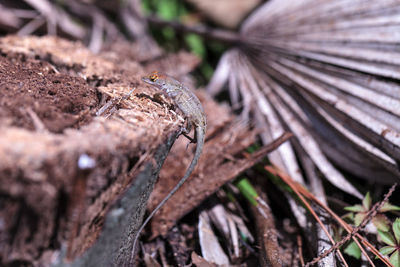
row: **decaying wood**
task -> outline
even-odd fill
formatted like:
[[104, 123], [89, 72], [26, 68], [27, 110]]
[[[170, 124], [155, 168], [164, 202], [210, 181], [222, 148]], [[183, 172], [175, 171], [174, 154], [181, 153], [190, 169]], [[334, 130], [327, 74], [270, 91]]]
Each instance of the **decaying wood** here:
[[261, 248], [260, 253], [260, 265], [265, 266], [278, 267], [284, 265], [281, 256], [282, 254], [278, 242], [278, 232], [275, 226], [274, 217], [268, 204], [265, 193], [264, 193], [259, 189], [257, 189], [261, 202], [259, 201], [258, 207], [252, 206], [251, 209], [256, 222], [257, 228], [257, 232], [258, 242]]
[[[1, 266], [23, 261], [38, 266], [58, 263], [60, 267], [65, 259], [75, 266], [102, 266], [124, 263], [130, 257], [132, 239], [144, 213], [147, 200], [162, 164], [175, 139], [183, 119], [176, 113], [142, 95], [154, 95], [154, 90], [139, 83], [140, 78], [145, 72], [139, 63], [124, 64], [94, 55], [81, 45], [53, 37], [22, 37], [9, 36], [0, 40], [2, 74], [15, 79], [15, 83], [0, 84], [1, 90], [19, 90], [27, 94], [33, 94], [33, 98], [27, 98], [29, 110], [22, 113], [22, 125], [16, 124], [12, 116], [6, 115], [13, 110], [2, 105], [0, 124], [0, 188], [1, 196], [0, 219], [3, 223], [0, 254]], [[66, 99], [62, 91], [69, 93], [82, 88], [93, 98], [92, 105], [82, 109], [78, 115], [88, 117], [85, 121], [75, 120], [72, 125], [62, 124], [56, 129], [49, 128], [52, 124], [41, 110], [47, 106], [40, 106], [48, 97], [36, 98], [36, 90], [50, 90], [53, 81], [57, 92], [51, 92], [50, 98], [61, 102]], [[120, 103], [119, 109], [108, 119], [94, 115], [103, 103], [97, 100], [122, 97], [133, 88], [137, 87], [133, 95]], [[95, 167], [83, 176], [77, 165], [78, 158], [86, 153], [95, 163]], [[17, 69], [5, 68], [7, 62], [12, 60]], [[64, 86], [56, 87], [60, 80], [65, 82]], [[33, 120], [32, 126], [23, 120]], [[70, 117], [66, 114], [60, 121]], [[66, 108], [63, 112], [74, 112]], [[22, 101], [21, 108], [26, 109]], [[26, 78], [21, 78], [27, 71]], [[27, 73], [28, 67], [33, 68]]]

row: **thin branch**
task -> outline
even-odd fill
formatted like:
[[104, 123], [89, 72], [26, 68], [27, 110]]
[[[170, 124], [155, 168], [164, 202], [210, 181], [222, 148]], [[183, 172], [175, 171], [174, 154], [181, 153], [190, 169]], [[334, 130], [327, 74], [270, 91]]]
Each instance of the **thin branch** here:
[[41, 26], [45, 23], [45, 19], [42, 15], [38, 15], [37, 17], [33, 19], [21, 28], [19, 30], [16, 35], [20, 35], [20, 36], [32, 34], [34, 32]]
[[178, 31], [185, 32], [194, 33], [202, 36], [208, 39], [221, 41], [230, 44], [236, 44], [245, 42], [244, 38], [237, 33], [229, 31], [218, 29], [209, 28], [203, 25], [196, 25], [192, 26], [190, 25], [186, 25], [176, 21], [169, 21], [163, 20], [155, 16], [147, 16], [146, 19], [148, 23], [157, 26], [166, 27], [170, 27]]

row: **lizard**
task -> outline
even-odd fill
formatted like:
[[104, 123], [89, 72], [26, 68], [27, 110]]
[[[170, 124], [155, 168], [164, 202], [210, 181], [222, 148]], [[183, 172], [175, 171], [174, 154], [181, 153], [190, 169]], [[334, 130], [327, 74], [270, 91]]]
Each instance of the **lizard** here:
[[[148, 75], [143, 77], [142, 81], [155, 87], [160, 90], [164, 94], [171, 98], [175, 104], [183, 113], [186, 118], [187, 126], [181, 128], [180, 134], [184, 134], [189, 139], [191, 143], [196, 143], [196, 149], [192, 160], [183, 177], [180, 179], [178, 183], [156, 207], [146, 219], [138, 230], [134, 239], [132, 251], [132, 257], [133, 257], [137, 241], [144, 228], [151, 219], [157, 212], [174, 194], [184, 183], [189, 178], [195, 167], [199, 159], [204, 145], [206, 128], [206, 117], [200, 101], [194, 93], [186, 86], [172, 77], [166, 74], [155, 72], [153, 72]], [[192, 125], [195, 129], [194, 139], [187, 136], [190, 132]]]

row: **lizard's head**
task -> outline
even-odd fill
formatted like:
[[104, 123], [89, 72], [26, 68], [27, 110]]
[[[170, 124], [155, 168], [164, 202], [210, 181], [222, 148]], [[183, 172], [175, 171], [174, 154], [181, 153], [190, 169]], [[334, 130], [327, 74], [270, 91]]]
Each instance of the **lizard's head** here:
[[157, 87], [160, 89], [166, 84], [167, 76], [164, 74], [155, 71], [146, 76], [142, 77], [142, 81]]

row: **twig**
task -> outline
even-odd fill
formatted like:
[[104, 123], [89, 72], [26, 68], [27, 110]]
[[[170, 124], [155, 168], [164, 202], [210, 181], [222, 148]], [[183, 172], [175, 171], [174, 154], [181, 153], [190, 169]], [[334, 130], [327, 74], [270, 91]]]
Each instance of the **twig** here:
[[162, 53], [161, 49], [155, 41], [149, 34], [146, 20], [143, 19], [140, 9], [140, 6], [137, 2], [139, 1], [130, 1], [129, 5], [120, 9], [119, 15], [126, 31], [127, 35], [131, 38], [137, 40], [139, 54], [146, 55], [146, 56], [140, 58], [140, 61], [160, 56]]
[[273, 141], [266, 145], [256, 152], [251, 155], [253, 156], [251, 157], [256, 158], [261, 155], [265, 155], [265, 154], [275, 150], [276, 149], [282, 144], [288, 140], [289, 138], [293, 137], [293, 134], [289, 132], [284, 132], [282, 135], [275, 139]]
[[170, 27], [178, 31], [184, 32], [188, 32], [197, 34], [209, 39], [221, 41], [230, 44], [244, 43], [244, 38], [239, 34], [234, 32], [218, 29], [209, 28], [203, 25], [199, 25], [191, 26], [180, 23], [176, 21], [169, 21], [163, 20], [155, 16], [149, 16], [145, 18], [149, 23], [158, 26], [166, 27]]
[[147, 28], [147, 24], [143, 17], [141, 13], [142, 13], [140, 9], [140, 5], [138, 5], [137, 1], [130, 1], [129, 4], [121, 8], [119, 13], [120, 15], [121, 20], [123, 23], [129, 36], [135, 39], [137, 39], [149, 36], [149, 32]]
[[44, 133], [48, 132], [48, 130], [37, 114], [33, 111], [31, 107], [28, 107], [26, 110], [26, 111], [31, 118], [33, 123], [36, 130], [36, 131]]
[[349, 241], [357, 233], [363, 228], [364, 228], [369, 221], [374, 217], [375, 217], [379, 209], [381, 209], [383, 206], [388, 200], [394, 191], [397, 185], [397, 183], [395, 183], [390, 189], [381, 202], [377, 202], [371, 209], [358, 227], [356, 227], [344, 238], [329, 249], [305, 265], [305, 267], [311, 266], [319, 261], [323, 258], [330, 254], [333, 251], [337, 249], [345, 243]]
[[304, 267], [305, 261], [304, 263], [303, 251], [303, 247], [301, 237], [300, 235], [297, 235], [297, 243], [298, 249], [299, 259], [302, 267], [303, 265]]
[[12, 9], [8, 8], [1, 4], [0, 5], [0, 26], [3, 26], [10, 27], [14, 29], [19, 28], [22, 22], [20, 18], [15, 14], [14, 9]]
[[[35, 10], [17, 9], [12, 9], [12, 11], [18, 18], [31, 19], [35, 18], [36, 17], [40, 14]], [[3, 6], [2, 8], [4, 8]]]
[[94, 15], [93, 13], [93, 19], [91, 35], [89, 44], [88, 46], [90, 50], [94, 53], [99, 53], [103, 44], [103, 37], [104, 21], [100, 15], [95, 13]]
[[107, 118], [110, 116], [118, 109], [121, 102], [129, 98], [130, 96], [136, 88], [135, 86], [132, 90], [131, 90], [126, 94], [117, 98], [114, 97], [108, 101], [96, 112], [96, 116], [100, 116], [107, 110], [111, 107], [111, 108], [105, 116]]
[[253, 211], [259, 211], [258, 213], [254, 212], [255, 222], [256, 220], [257, 231], [259, 238], [259, 242], [261, 246], [259, 260], [264, 264], [268, 266], [275, 267], [279, 267], [283, 265], [282, 256], [280, 253], [283, 250], [279, 247], [278, 238], [278, 232], [275, 225], [274, 217], [272, 214], [271, 209], [267, 202], [268, 201], [268, 197], [266, 193], [262, 191], [262, 188], [265, 188], [265, 184], [262, 183], [255, 187], [258, 195], [255, 199], [258, 204], [257, 206], [251, 205]]
[[33, 19], [18, 30], [17, 35], [28, 35], [32, 33], [45, 23], [45, 20], [43, 16], [42, 15], [38, 15], [37, 17]]
[[[101, 45], [103, 42], [103, 40], [96, 40], [99, 36], [99, 34], [105, 31], [107, 38], [103, 38], [105, 42], [121, 38], [121, 39], [125, 39], [123, 35], [119, 30], [114, 23], [109, 20], [104, 12], [99, 8], [94, 5], [83, 4], [79, 1], [71, 0], [64, 3], [70, 10], [73, 14], [82, 18], [88, 18], [92, 20], [92, 31], [99, 31], [96, 33], [92, 33], [89, 48], [90, 46], [91, 51], [100, 51]], [[101, 34], [101, 39], [105, 34]]]
[[40, 12], [43, 16], [47, 18], [48, 22], [48, 30], [51, 32], [55, 32], [57, 24], [65, 33], [67, 33], [77, 39], [83, 39], [86, 34], [86, 29], [76, 23], [74, 19], [69, 16], [69, 14], [53, 5], [52, 3], [46, 0], [23, 0], [27, 3]]

